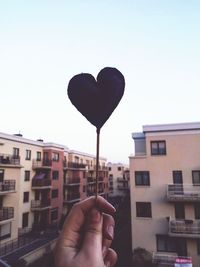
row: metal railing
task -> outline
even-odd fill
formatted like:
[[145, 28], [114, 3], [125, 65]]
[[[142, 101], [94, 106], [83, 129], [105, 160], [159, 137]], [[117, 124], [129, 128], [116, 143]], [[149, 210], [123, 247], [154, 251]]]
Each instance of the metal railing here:
[[177, 254], [175, 253], [156, 252], [154, 252], [152, 256], [152, 259], [153, 263], [157, 264], [159, 267], [163, 266], [164, 267], [169, 267], [167, 266], [172, 267], [172, 266], [174, 267], [177, 256]]
[[0, 192], [2, 192], [15, 191], [15, 180], [5, 180], [2, 182], [0, 182]]
[[40, 168], [50, 168], [52, 165], [52, 160], [48, 159], [40, 159], [42, 160], [33, 159], [32, 165], [33, 169]]
[[79, 199], [80, 199], [80, 193], [70, 193], [72, 194], [68, 194], [64, 199], [64, 202], [68, 202], [73, 201]]
[[14, 208], [12, 207], [3, 207], [0, 211], [0, 221], [3, 221], [14, 218]]
[[81, 169], [85, 169], [86, 165], [87, 164], [72, 162], [65, 162], [64, 160], [63, 165], [64, 168]]
[[49, 208], [50, 206], [50, 200], [40, 201], [42, 200], [31, 200], [31, 209], [40, 209]]
[[8, 165], [6, 164], [11, 165], [20, 165], [20, 157], [18, 156], [6, 154], [0, 154], [0, 164], [5, 165], [3, 164]]
[[170, 217], [169, 224], [169, 235], [180, 236], [186, 236], [190, 237], [199, 238], [200, 236], [200, 220], [175, 219], [171, 219]]
[[44, 187], [49, 186], [47, 187], [51, 186], [51, 180], [49, 179], [44, 179], [46, 178], [42, 179], [33, 179], [32, 182], [32, 187]]
[[200, 184], [194, 184], [196, 185], [188, 184], [168, 184], [167, 187], [167, 199], [170, 201], [200, 201]]
[[76, 177], [74, 178], [70, 178], [66, 179], [66, 180], [64, 184], [67, 185], [76, 185], [80, 184], [80, 177]]

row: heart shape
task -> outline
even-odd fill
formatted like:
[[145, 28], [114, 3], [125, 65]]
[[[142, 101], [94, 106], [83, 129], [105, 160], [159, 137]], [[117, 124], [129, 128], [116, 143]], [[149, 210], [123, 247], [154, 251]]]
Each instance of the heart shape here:
[[68, 88], [68, 96], [72, 103], [78, 110], [91, 123], [99, 129], [103, 126], [119, 103], [123, 95], [125, 86], [125, 82], [124, 77], [120, 71], [115, 68], [106, 67], [100, 71], [97, 77], [97, 82], [92, 75], [87, 73], [83, 73], [76, 75], [69, 81]]

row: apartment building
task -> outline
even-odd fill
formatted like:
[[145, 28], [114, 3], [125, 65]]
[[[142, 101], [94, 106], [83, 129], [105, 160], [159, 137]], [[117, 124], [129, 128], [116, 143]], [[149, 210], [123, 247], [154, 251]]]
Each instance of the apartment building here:
[[[95, 156], [85, 153], [73, 150], [69, 150], [67, 155], [65, 155], [64, 166], [64, 215], [72, 208], [73, 204], [85, 198], [90, 196], [95, 195], [96, 189], [96, 160]], [[103, 197], [107, 198], [108, 194], [108, 172], [106, 166], [106, 158], [101, 157], [99, 158], [98, 187], [98, 194], [103, 196]]]
[[[45, 142], [40, 139], [36, 141], [24, 138], [21, 134], [11, 135], [0, 132], [0, 243], [2, 244], [7, 241], [17, 238], [19, 234], [22, 234], [28, 231], [43, 231], [50, 227], [58, 226], [61, 219], [71, 208], [73, 204], [91, 195], [95, 195], [96, 167], [96, 160], [94, 156], [84, 153], [68, 149], [66, 146], [58, 144]], [[106, 166], [106, 159], [100, 156], [99, 162], [98, 193], [106, 198], [108, 194], [108, 172]]]
[[110, 191], [109, 195], [110, 197], [121, 196], [123, 197], [128, 191], [129, 193], [129, 166], [121, 163], [113, 163], [109, 162], [107, 165], [109, 178], [109, 191]]
[[193, 266], [195, 267], [199, 266], [200, 258], [200, 123], [184, 123], [180, 124], [152, 125], [143, 126], [143, 132], [131, 134], [135, 144], [135, 155], [130, 157], [130, 174], [132, 225], [132, 249], [139, 247], [144, 248], [153, 253], [157, 259], [163, 260], [171, 258], [172, 263], [177, 256], [187, 256], [192, 258]]

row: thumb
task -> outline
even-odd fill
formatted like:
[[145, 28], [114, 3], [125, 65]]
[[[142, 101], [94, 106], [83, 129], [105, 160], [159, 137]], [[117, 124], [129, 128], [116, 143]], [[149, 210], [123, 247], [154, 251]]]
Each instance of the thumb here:
[[82, 248], [87, 255], [91, 255], [91, 253], [95, 252], [99, 254], [101, 253], [102, 249], [102, 233], [103, 217], [99, 210], [95, 208], [93, 208], [88, 214], [85, 227], [85, 234]]

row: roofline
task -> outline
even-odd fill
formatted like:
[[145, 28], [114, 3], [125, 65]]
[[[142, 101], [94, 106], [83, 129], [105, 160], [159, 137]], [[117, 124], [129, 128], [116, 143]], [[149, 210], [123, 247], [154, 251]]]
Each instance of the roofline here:
[[145, 125], [143, 127], [143, 133], [158, 132], [163, 132], [180, 131], [198, 130], [200, 130], [200, 122], [189, 122], [185, 123], [181, 123], [165, 124]]

